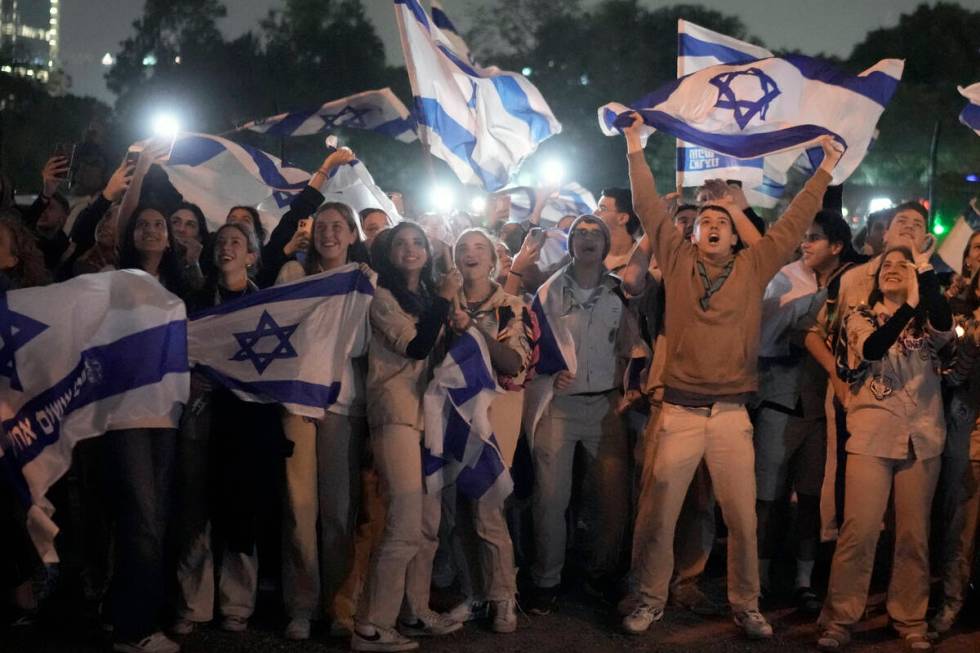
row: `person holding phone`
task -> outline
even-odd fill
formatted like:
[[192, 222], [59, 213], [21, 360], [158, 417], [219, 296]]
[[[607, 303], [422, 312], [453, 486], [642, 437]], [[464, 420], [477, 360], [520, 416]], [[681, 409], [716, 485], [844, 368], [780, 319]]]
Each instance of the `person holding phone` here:
[[25, 224], [35, 235], [38, 247], [44, 256], [46, 268], [53, 273], [70, 245], [69, 239], [64, 230], [70, 207], [66, 197], [57, 191], [67, 178], [70, 164], [68, 153], [64, 152], [63, 148], [59, 148], [56, 152], [45, 164], [41, 172], [42, 182], [41, 192], [23, 215]]

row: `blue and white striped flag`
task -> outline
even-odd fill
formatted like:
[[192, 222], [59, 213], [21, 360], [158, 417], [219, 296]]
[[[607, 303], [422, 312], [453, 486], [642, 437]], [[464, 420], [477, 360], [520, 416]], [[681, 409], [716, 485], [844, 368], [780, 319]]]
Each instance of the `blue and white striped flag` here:
[[54, 507], [44, 498], [48, 488], [70, 467], [73, 447], [79, 441], [103, 434], [124, 422], [171, 415], [187, 400], [189, 389], [185, 310], [183, 302], [163, 288], [152, 276], [139, 271], [125, 270], [80, 276], [64, 283], [0, 293], [0, 468], [20, 496], [28, 509], [28, 529], [41, 557], [47, 562], [57, 561], [52, 542], [58, 529], [50, 519]]
[[958, 87], [959, 92], [968, 99], [968, 103], [959, 116], [960, 122], [974, 130], [977, 135], [980, 135], [980, 82], [964, 87]]
[[188, 348], [190, 360], [195, 368], [231, 390], [242, 399], [264, 403], [281, 403], [291, 413], [316, 418], [322, 417], [327, 407], [337, 405], [348, 407], [352, 404], [355, 389], [351, 359], [366, 354], [370, 330], [367, 312], [374, 293], [372, 283], [356, 264], [349, 264], [338, 269], [265, 290], [212, 308], [191, 317], [188, 329]]
[[[686, 141], [741, 159], [746, 159], [799, 149], [815, 144], [823, 135], [831, 135], [846, 147], [846, 151], [833, 173], [833, 183], [840, 184], [857, 168], [871, 143], [876, 123], [896, 90], [905, 62], [893, 59], [883, 60], [856, 76], [843, 73], [827, 62], [804, 56], [786, 56], [733, 65], [717, 65], [686, 75], [630, 105], [642, 115], [647, 126], [665, 131]], [[599, 108], [599, 124], [606, 134], [614, 136], [629, 119], [621, 114], [631, 109], [615, 102]]]
[[563, 301], [567, 265], [556, 272], [540, 286], [532, 301], [531, 308], [538, 321], [540, 333], [538, 341], [539, 356], [535, 366], [535, 376], [525, 387], [525, 400], [524, 423], [525, 432], [532, 438], [538, 423], [554, 396], [554, 375], [566, 370], [575, 375], [577, 367], [577, 360], [574, 341], [571, 333], [562, 323], [560, 319], [564, 312]]
[[236, 131], [245, 130], [277, 136], [300, 136], [331, 132], [339, 128], [373, 131], [404, 142], [412, 142], [417, 140], [414, 120], [405, 106], [389, 88], [367, 91], [336, 100], [330, 101], [315, 109], [284, 113], [242, 124]]
[[471, 499], [482, 499], [500, 504], [512, 493], [512, 480], [492, 430], [489, 410], [494, 399], [504, 391], [497, 385], [483, 335], [474, 327], [455, 338], [444, 360], [435, 370], [423, 399], [425, 422], [423, 466], [428, 492], [437, 492], [445, 486], [455, 483], [459, 492]]
[[[271, 233], [294, 198], [309, 183], [310, 175], [306, 171], [286, 164], [261, 150], [216, 136], [183, 132], [177, 138], [169, 161], [163, 166], [171, 182], [186, 200], [200, 206], [212, 230], [224, 223], [229, 210], [238, 204], [256, 207], [267, 233]], [[381, 208], [393, 217], [399, 215], [389, 198], [376, 185], [363, 163], [356, 160], [334, 172], [324, 189], [326, 198], [349, 203], [356, 212], [366, 208]]]
[[458, 30], [445, 11], [441, 3], [437, 0], [431, 0], [430, 5], [432, 20], [435, 25], [440, 31], [438, 35], [441, 41], [458, 55], [466, 61], [474, 63], [468, 47]]
[[470, 62], [467, 56], [450, 46], [451, 40], [426, 13], [418, 0], [393, 0], [407, 67], [415, 98], [419, 132], [432, 154], [444, 160], [464, 184], [477, 185], [492, 192], [503, 188], [525, 158], [535, 151], [539, 143], [559, 132], [561, 128], [541, 94], [524, 76], [492, 67], [483, 68]]
[[[554, 225], [565, 215], [573, 214], [577, 216], [583, 214], [593, 214], [597, 208], [597, 203], [593, 194], [588, 190], [576, 182], [567, 182], [560, 188], [557, 195], [548, 199], [541, 215], [542, 221]], [[515, 221], [523, 221], [529, 217], [532, 211], [531, 198], [534, 193], [533, 189], [528, 189], [524, 192], [517, 193], [518, 188], [510, 191], [503, 191], [514, 193], [511, 203], [510, 220]]]
[[[742, 181], [747, 200], [754, 206], [772, 208], [779, 201], [786, 178], [785, 170], [778, 170], [763, 157], [748, 159], [739, 159], [721, 154], [710, 149], [678, 140], [677, 153], [676, 183], [678, 187], [698, 187], [710, 179], [736, 179]], [[714, 65], [744, 63], [773, 56], [771, 52], [763, 48], [705, 28], [684, 20], [678, 20], [678, 35], [677, 78], [681, 77]]]

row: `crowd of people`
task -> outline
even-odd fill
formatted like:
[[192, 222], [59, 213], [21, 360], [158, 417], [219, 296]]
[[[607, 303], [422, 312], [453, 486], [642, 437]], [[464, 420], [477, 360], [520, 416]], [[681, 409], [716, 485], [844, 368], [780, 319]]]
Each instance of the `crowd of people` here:
[[[569, 215], [551, 226], [539, 219], [550, 190], [537, 192], [528, 220], [507, 220], [507, 203], [492, 203], [485, 216], [424, 214], [404, 219], [323, 199], [330, 172], [354, 159], [349, 148], [333, 149], [269, 234], [252, 206], [233, 206], [218, 229], [170, 184], [153, 146], [109, 173], [100, 150], [82, 151], [71, 201], [58, 191], [69, 168], [63, 156], [47, 161], [37, 201], [20, 211], [8, 200], [0, 215], [0, 283], [9, 291], [115, 269], [141, 269], [186, 303], [188, 316], [278, 285], [356, 265], [376, 285], [367, 320], [353, 325], [355, 355], [344, 362], [356, 388], [316, 420], [291, 414], [277, 405], [244, 401], [209, 375], [192, 369], [190, 399], [165, 415], [133, 420], [76, 446], [71, 472], [51, 492], [59, 528], [60, 567], [42, 564], [27, 533], [24, 507], [4, 481], [0, 573], [15, 625], [30, 626], [52, 592], [68, 592], [111, 632], [114, 651], [176, 652], [179, 638], [212, 621], [232, 633], [247, 630], [263, 582], [280, 590], [284, 638], [305, 641], [318, 621], [358, 652], [418, 649], [418, 638], [453, 634], [469, 621], [484, 620], [498, 634], [517, 630], [519, 611], [543, 616], [559, 608], [560, 588], [579, 581], [599, 605], [616, 606], [626, 633], [643, 634], [662, 618], [668, 601], [706, 616], [727, 612], [698, 586], [716, 537], [716, 502], [727, 533], [727, 597], [734, 624], [753, 640], [773, 636], [759, 600], [785, 591], [777, 569], [792, 568], [792, 601], [818, 620], [820, 649], [843, 649], [864, 613], [882, 532], [893, 549], [887, 608], [892, 626], [911, 650], [925, 650], [958, 619], [969, 588], [980, 504], [980, 328], [980, 230], [970, 238], [960, 271], [937, 274], [927, 209], [911, 200], [876, 218], [860, 252], [840, 211], [841, 189], [828, 186], [841, 150], [825, 140], [822, 162], [781, 216], [769, 226], [752, 210], [739, 186], [713, 180], [688, 204], [675, 193], [660, 194], [641, 145], [639, 116], [624, 130], [630, 185], [603, 190], [595, 214]], [[469, 498], [452, 485], [439, 492], [426, 491], [422, 450], [425, 387], [457, 334], [475, 331], [483, 337], [501, 392], [489, 407], [493, 432], [516, 489], [505, 503]], [[430, 607], [430, 588], [454, 584], [465, 600], [446, 613]], [[551, 266], [541, 261], [549, 229], [567, 234], [567, 256]], [[837, 540], [826, 584], [814, 574], [821, 542]], [[930, 578], [941, 575], [943, 600], [930, 611]], [[931, 566], [930, 543], [942, 547], [943, 567]], [[946, 527], [931, 539], [933, 520]], [[980, 220], [973, 202], [966, 218]]]

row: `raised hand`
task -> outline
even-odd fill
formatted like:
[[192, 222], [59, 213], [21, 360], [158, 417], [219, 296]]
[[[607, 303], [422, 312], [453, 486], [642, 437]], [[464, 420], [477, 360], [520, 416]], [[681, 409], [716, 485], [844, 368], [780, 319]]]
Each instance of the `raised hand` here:
[[66, 178], [69, 168], [69, 163], [67, 158], [62, 156], [52, 156], [46, 163], [42, 170], [43, 194], [46, 197], [51, 197], [56, 191], [61, 182]]

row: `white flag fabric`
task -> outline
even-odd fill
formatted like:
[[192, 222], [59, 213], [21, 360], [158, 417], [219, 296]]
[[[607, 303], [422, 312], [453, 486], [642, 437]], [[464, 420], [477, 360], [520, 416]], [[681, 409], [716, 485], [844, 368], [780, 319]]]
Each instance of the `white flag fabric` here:
[[801, 56], [787, 56], [734, 65], [717, 65], [695, 72], [665, 86], [627, 107], [617, 103], [611, 103], [599, 108], [599, 124], [606, 134], [615, 135], [628, 120], [624, 113], [631, 110], [639, 111], [648, 127], [665, 131], [686, 141], [741, 159], [746, 159], [800, 149], [815, 144], [821, 136], [830, 135], [847, 149], [833, 173], [833, 183], [839, 184], [846, 180], [861, 162], [873, 138], [875, 125], [897, 88], [904, 66], [902, 60], [886, 59], [855, 76], [840, 71], [828, 62]]
[[231, 390], [243, 400], [265, 403], [281, 403], [290, 413], [315, 418], [323, 417], [326, 408], [335, 405], [347, 408], [353, 403], [355, 384], [351, 359], [366, 354], [370, 331], [368, 313], [374, 290], [370, 279], [353, 263], [337, 269], [264, 290], [217, 306], [192, 316], [188, 328], [188, 356], [195, 368]]
[[483, 335], [473, 327], [455, 338], [444, 359], [436, 368], [423, 398], [425, 424], [423, 458], [427, 492], [437, 492], [449, 484], [455, 484], [460, 494], [474, 500], [481, 499], [499, 505], [512, 493], [513, 483], [492, 430], [489, 411], [492, 401], [504, 391], [497, 385]]
[[143, 271], [125, 270], [83, 275], [67, 282], [0, 293], [0, 467], [28, 506], [29, 532], [45, 562], [57, 561], [52, 542], [57, 529], [50, 518], [54, 509], [44, 497], [48, 489], [70, 467], [73, 447], [78, 441], [100, 435], [124, 422], [173, 414], [176, 404], [187, 401], [189, 390], [185, 304]]
[[408, 110], [389, 88], [384, 89], [367, 91], [327, 102], [316, 109], [284, 113], [242, 124], [236, 131], [245, 130], [281, 137], [310, 135], [329, 132], [340, 128], [372, 131], [405, 142], [416, 141], [415, 122]]
[[974, 231], [961, 214], [957, 219], [949, 233], [943, 240], [936, 253], [955, 273], [960, 274], [963, 266], [963, 254]]
[[[556, 196], [548, 198], [541, 215], [542, 222], [554, 225], [565, 215], [593, 214], [597, 208], [597, 203], [593, 194], [587, 189], [575, 182], [567, 182], [561, 186]], [[515, 192], [523, 189], [517, 188], [503, 191], [512, 193], [510, 219], [514, 221], [523, 221], [529, 217], [533, 209], [532, 204], [533, 189], [528, 188], [522, 192]]]
[[[751, 205], [766, 208], [774, 207], [782, 194], [786, 179], [785, 170], [778, 170], [763, 157], [748, 159], [740, 159], [722, 154], [706, 148], [679, 140], [677, 146], [676, 184], [680, 187], [698, 187], [710, 179], [738, 180], [742, 182], [745, 195]], [[678, 24], [677, 78], [681, 77], [714, 65], [746, 63], [773, 56], [771, 52], [763, 48], [708, 29], [681, 19]]]
[[525, 158], [534, 152], [540, 142], [560, 132], [561, 128], [541, 94], [524, 76], [492, 67], [483, 68], [470, 62], [467, 54], [450, 47], [453, 40], [429, 17], [418, 0], [394, 0], [394, 7], [416, 106], [419, 134], [433, 155], [443, 159], [464, 184], [480, 186], [492, 192], [503, 188]]
[[469, 49], [458, 30], [447, 14], [441, 3], [437, 0], [431, 0], [430, 5], [432, 20], [435, 26], [439, 28], [438, 36], [443, 43], [466, 61], [473, 62]]
[[980, 135], [980, 83], [975, 83], [965, 87], [958, 87], [958, 90], [969, 102], [960, 114], [959, 118], [962, 123], [974, 130], [977, 135]]
[[[186, 201], [196, 204], [202, 209], [212, 231], [223, 225], [229, 209], [238, 204], [256, 207], [267, 234], [271, 233], [294, 198], [309, 183], [310, 173], [286, 164], [261, 150], [216, 136], [183, 132], [177, 137], [170, 159], [163, 167], [172, 183]], [[380, 208], [397, 220], [399, 214], [388, 197], [374, 183], [373, 179], [362, 162], [356, 160], [335, 171], [323, 190], [328, 199], [347, 202], [357, 212], [366, 208]]]

